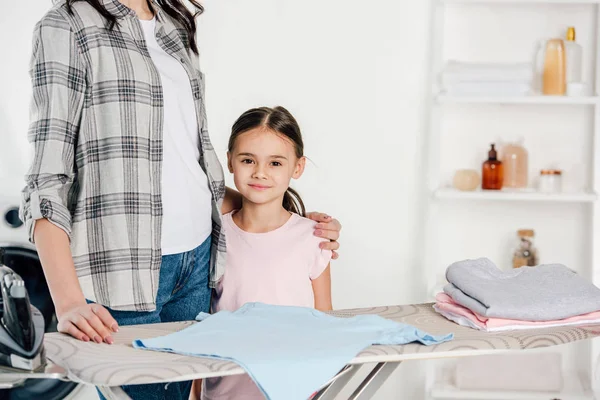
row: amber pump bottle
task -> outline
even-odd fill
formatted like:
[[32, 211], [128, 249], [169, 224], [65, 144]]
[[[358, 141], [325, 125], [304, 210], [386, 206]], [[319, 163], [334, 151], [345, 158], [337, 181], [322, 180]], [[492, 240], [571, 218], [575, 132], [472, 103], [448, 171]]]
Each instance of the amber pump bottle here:
[[491, 148], [488, 153], [488, 159], [483, 163], [482, 170], [482, 190], [501, 190], [503, 185], [503, 167], [502, 163], [499, 159], [498, 161], [497, 152], [495, 148], [495, 144], [491, 144]]

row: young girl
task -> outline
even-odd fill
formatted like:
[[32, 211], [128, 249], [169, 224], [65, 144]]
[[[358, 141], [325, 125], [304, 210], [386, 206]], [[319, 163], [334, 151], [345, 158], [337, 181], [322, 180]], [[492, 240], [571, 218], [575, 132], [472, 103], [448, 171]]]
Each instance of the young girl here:
[[[289, 187], [290, 180], [301, 178], [305, 165], [302, 136], [299, 127], [293, 116], [283, 107], [270, 108], [262, 107], [246, 111], [233, 125], [228, 147], [228, 167], [234, 178], [235, 185], [243, 198], [241, 209], [225, 214], [223, 220], [223, 228], [226, 234], [227, 248], [227, 268], [215, 291], [213, 306], [214, 313], [222, 310], [234, 311], [247, 302], [261, 302], [271, 304], [311, 307], [324, 311], [332, 309], [329, 264], [332, 252], [318, 248], [320, 239], [313, 234], [315, 223], [306, 217], [303, 202], [297, 193]], [[246, 374], [228, 377], [203, 380], [202, 399], [210, 400], [223, 399], [265, 399], [254, 383]]]

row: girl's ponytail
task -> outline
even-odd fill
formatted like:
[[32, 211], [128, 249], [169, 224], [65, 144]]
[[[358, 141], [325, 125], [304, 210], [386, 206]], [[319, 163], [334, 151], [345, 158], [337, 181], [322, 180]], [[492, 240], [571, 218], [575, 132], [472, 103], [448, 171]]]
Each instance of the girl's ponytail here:
[[304, 204], [298, 192], [293, 189], [290, 186], [284, 194], [283, 202], [283, 206], [287, 211], [298, 214], [303, 217], [306, 217], [306, 212]]

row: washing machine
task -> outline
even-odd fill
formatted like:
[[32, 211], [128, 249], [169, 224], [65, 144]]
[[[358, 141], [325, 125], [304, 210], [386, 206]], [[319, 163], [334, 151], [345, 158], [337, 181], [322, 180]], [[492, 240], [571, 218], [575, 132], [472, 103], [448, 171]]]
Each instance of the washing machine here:
[[[24, 225], [20, 222], [18, 209], [20, 200], [19, 196], [9, 197], [0, 195], [0, 246], [4, 251], [4, 264], [11, 268], [23, 278], [32, 304], [43, 314], [46, 325], [46, 332], [56, 332], [57, 323], [51, 298], [35, 247], [28, 240]], [[0, 391], [0, 400], [13, 400], [36, 399], [52, 400], [65, 399], [77, 399], [82, 398], [81, 393], [88, 390], [85, 386], [74, 383], [50, 379], [32, 379], [26, 381], [21, 387]]]

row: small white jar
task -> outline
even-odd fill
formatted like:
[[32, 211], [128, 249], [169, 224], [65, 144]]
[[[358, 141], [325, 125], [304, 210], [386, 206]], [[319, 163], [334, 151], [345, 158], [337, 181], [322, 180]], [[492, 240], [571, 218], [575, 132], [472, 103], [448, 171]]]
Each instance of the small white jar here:
[[562, 191], [562, 172], [559, 170], [548, 169], [540, 171], [539, 183], [538, 190], [544, 193], [558, 193]]

